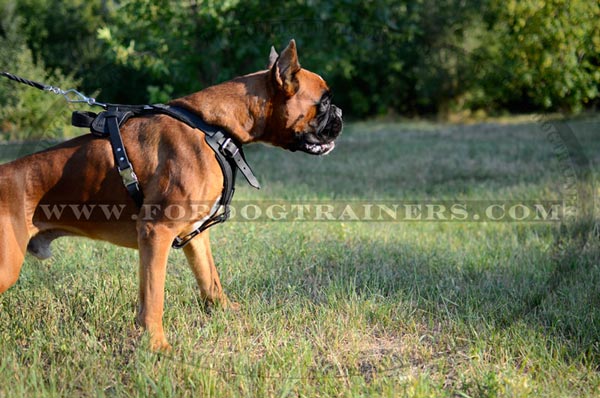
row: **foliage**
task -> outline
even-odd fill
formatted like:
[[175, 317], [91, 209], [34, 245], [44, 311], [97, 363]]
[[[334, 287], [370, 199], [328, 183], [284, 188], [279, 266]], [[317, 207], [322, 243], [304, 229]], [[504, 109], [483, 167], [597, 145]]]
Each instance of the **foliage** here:
[[117, 62], [149, 74], [156, 80], [171, 83], [176, 95], [264, 67], [267, 50], [272, 43], [281, 48], [291, 36], [298, 40], [303, 64], [322, 73], [335, 89], [337, 101], [355, 117], [392, 112], [408, 114], [445, 112], [479, 108], [487, 111], [510, 110], [516, 112], [539, 110], [578, 111], [598, 99], [600, 37], [596, 22], [600, 17], [600, 11], [597, 2], [556, 0], [551, 2], [536, 0], [505, 2], [486, 0], [471, 1], [447, 0], [345, 2], [342, 8], [336, 2], [314, 1], [269, 2], [261, 1], [230, 2], [176, 7], [168, 0], [158, 3], [145, 0], [135, 0], [127, 3], [110, 26], [104, 29], [101, 36], [108, 44]]
[[102, 56], [104, 49], [96, 38], [98, 29], [106, 21], [110, 11], [110, 1], [88, 0], [19, 0], [16, 4], [16, 12], [23, 20], [21, 27], [21, 32], [33, 54], [36, 62], [42, 61], [50, 69], [58, 69], [81, 75], [89, 73], [91, 68], [97, 68], [95, 64]]
[[[409, 115], [480, 111], [490, 113], [544, 111], [578, 112], [598, 105], [600, 78], [600, 5], [586, 0], [525, 0], [521, 1], [479, 0], [377, 0], [362, 2], [352, 0], [230, 1], [196, 0], [185, 2], [170, 0], [22, 0], [1, 0], [13, 13], [2, 15], [13, 25], [20, 48], [9, 43], [6, 28], [2, 29], [4, 52], [26, 47], [32, 52], [32, 63], [49, 75], [62, 71], [77, 78], [86, 93], [98, 92], [103, 101], [134, 103], [163, 101], [195, 91], [238, 75], [264, 68], [271, 44], [281, 51], [291, 37], [297, 39], [302, 65], [321, 74], [333, 88], [336, 100], [348, 116], [357, 118], [390, 113]], [[13, 56], [4, 58], [4, 68], [27, 72]]]
[[[451, 99], [458, 82], [451, 81], [448, 76], [453, 71], [439, 67], [448, 57], [444, 42], [460, 41], [448, 33], [479, 7], [479, 2], [471, 2], [469, 6], [458, 0], [414, 2], [403, 1], [348, 2], [347, 7], [340, 7], [334, 2], [318, 1], [293, 1], [283, 4], [273, 1], [256, 1], [213, 3], [176, 8], [172, 1], [149, 2], [145, 0], [133, 0], [126, 3], [110, 24], [100, 31], [100, 36], [110, 47], [109, 55], [120, 65], [137, 70], [156, 82], [169, 82], [179, 94], [222, 81], [233, 76], [264, 68], [269, 48], [273, 44], [280, 50], [292, 36], [298, 41], [303, 65], [324, 75], [335, 89], [337, 101], [354, 116], [362, 116], [384, 113], [390, 110], [398, 112], [435, 112], [442, 102]], [[464, 59], [461, 53], [455, 60]], [[442, 21], [451, 21], [447, 26]]]
[[[62, 98], [12, 82], [3, 79], [0, 85], [0, 130], [4, 138], [11, 140], [17, 139], [24, 140], [63, 136], [65, 121], [70, 119], [69, 109], [65, 102]], [[18, 71], [19, 75], [25, 76], [29, 79], [44, 82], [50, 82], [53, 86], [72, 87], [77, 86], [77, 80], [69, 76], [65, 76], [58, 70], [51, 72], [47, 72], [42, 61], [34, 62], [32, 52], [27, 46], [22, 33], [23, 20], [15, 14], [14, 3], [2, 1], [0, 5], [1, 14], [0, 25], [0, 70]]]
[[517, 111], [554, 110], [578, 111], [598, 100], [600, 79], [600, 29], [597, 22], [600, 18], [599, 3], [582, 0], [550, 0], [506, 1], [494, 0], [489, 11], [494, 19], [489, 30], [484, 37], [488, 45], [479, 47], [478, 62], [484, 71], [477, 78], [477, 85], [482, 91], [478, 106], [486, 107], [486, 101], [493, 100], [496, 107]]

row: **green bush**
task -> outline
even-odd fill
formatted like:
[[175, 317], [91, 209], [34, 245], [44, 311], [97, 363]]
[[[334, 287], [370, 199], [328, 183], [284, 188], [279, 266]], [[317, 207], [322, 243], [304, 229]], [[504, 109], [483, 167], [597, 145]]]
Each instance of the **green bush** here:
[[482, 43], [472, 58], [475, 83], [464, 106], [486, 108], [492, 107], [514, 111], [556, 111], [577, 112], [598, 102], [600, 78], [600, 9], [598, 3], [586, 0], [494, 0], [489, 8], [490, 27], [482, 36]]
[[[44, 92], [3, 78], [0, 82], [0, 130], [5, 140], [30, 140], [44, 138], [60, 138], [68, 134], [64, 127], [70, 119], [70, 110], [63, 98], [48, 92]], [[76, 80], [57, 71], [50, 73], [46, 70], [42, 61], [34, 62], [32, 54], [21, 33], [22, 19], [15, 15], [15, 10], [11, 2], [0, 2], [1, 17], [0, 22], [0, 70], [8, 71], [35, 81], [46, 82], [55, 86], [71, 88], [78, 85]]]

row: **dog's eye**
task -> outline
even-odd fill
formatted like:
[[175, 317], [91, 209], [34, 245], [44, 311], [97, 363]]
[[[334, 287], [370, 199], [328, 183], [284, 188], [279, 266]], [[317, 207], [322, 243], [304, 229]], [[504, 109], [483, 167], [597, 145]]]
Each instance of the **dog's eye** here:
[[318, 104], [319, 112], [320, 113], [322, 113], [327, 112], [331, 104], [331, 94], [330, 92], [326, 92], [322, 97]]

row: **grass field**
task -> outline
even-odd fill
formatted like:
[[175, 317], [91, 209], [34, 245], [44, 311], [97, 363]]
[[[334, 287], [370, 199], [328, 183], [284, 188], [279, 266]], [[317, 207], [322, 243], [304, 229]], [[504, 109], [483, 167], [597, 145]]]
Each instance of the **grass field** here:
[[[133, 326], [137, 293], [137, 252], [79, 238], [55, 242], [53, 258], [43, 263], [28, 256], [18, 283], [0, 298], [0, 396], [169, 396], [222, 397], [250, 396], [433, 397], [579, 397], [600, 395], [600, 245], [597, 238], [578, 225], [532, 222], [329, 222], [229, 222], [212, 230], [213, 251], [225, 288], [231, 297], [242, 304], [241, 312], [205, 311], [196, 294], [195, 282], [181, 252], [171, 252], [166, 289], [165, 328], [174, 348], [172, 354], [150, 354], [146, 336]], [[568, 181], [570, 162], [561, 159], [539, 124], [527, 120], [505, 124], [452, 125], [428, 123], [358, 123], [347, 126], [334, 153], [321, 159], [260, 146], [249, 147], [246, 154], [264, 188], [257, 193], [239, 180], [237, 199], [332, 200], [561, 200]], [[594, 167], [600, 160], [600, 119], [586, 118], [569, 123]]]

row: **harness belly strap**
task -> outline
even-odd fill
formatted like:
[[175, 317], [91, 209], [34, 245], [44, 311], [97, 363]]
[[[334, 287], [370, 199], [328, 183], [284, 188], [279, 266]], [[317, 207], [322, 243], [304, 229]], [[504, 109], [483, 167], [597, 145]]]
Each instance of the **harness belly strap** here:
[[89, 127], [93, 135], [100, 137], [109, 137], [116, 165], [124, 185], [138, 207], [142, 208], [144, 197], [138, 179], [128, 158], [122, 140], [119, 127], [131, 117], [155, 114], [164, 114], [174, 118], [204, 133], [206, 142], [214, 152], [223, 174], [223, 189], [221, 197], [212, 208], [209, 214], [197, 228], [183, 237], [176, 237], [172, 244], [173, 248], [182, 248], [192, 239], [206, 229], [216, 224], [226, 221], [230, 216], [229, 206], [234, 193], [236, 170], [240, 170], [250, 185], [258, 189], [260, 185], [246, 161], [241, 146], [225, 133], [219, 127], [208, 124], [194, 113], [183, 108], [161, 104], [133, 106], [108, 104], [107, 110], [98, 114], [82, 111], [74, 111], [72, 117], [72, 124], [77, 127]]

